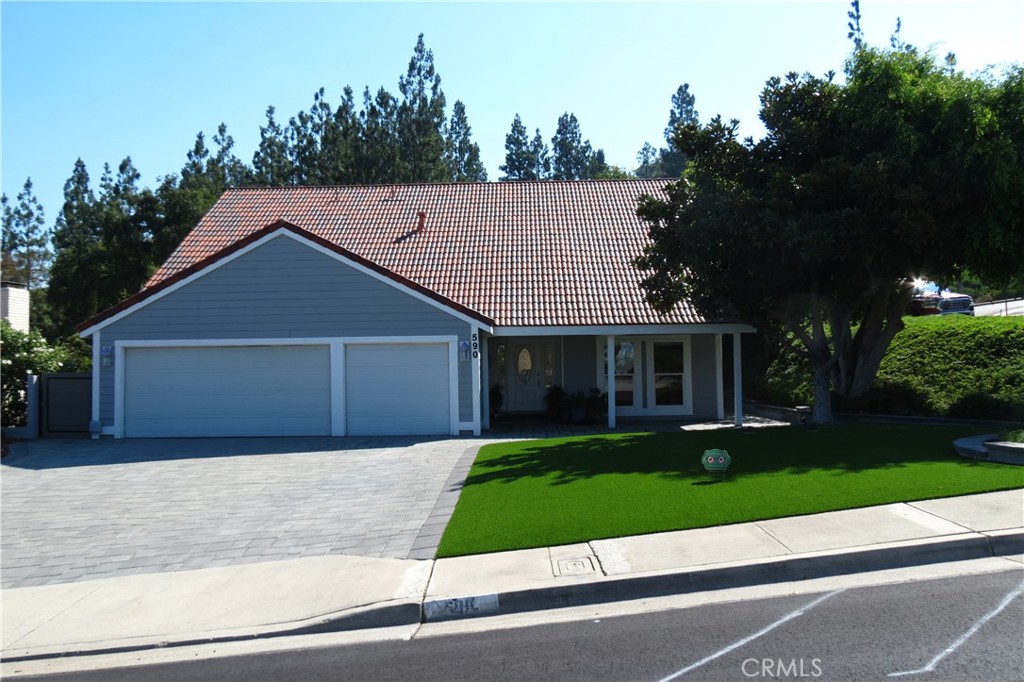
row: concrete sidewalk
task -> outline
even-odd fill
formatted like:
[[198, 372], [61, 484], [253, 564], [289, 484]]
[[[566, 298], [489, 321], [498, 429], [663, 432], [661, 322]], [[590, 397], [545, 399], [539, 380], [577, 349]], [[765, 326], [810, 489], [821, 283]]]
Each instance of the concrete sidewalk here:
[[1024, 490], [1018, 490], [882, 506], [710, 528], [595, 541], [580, 544], [429, 561], [332, 556], [11, 589], [2, 592], [2, 659], [7, 662], [191, 644], [399, 625], [719, 589], [994, 556], [1020, 557], [1024, 550]]

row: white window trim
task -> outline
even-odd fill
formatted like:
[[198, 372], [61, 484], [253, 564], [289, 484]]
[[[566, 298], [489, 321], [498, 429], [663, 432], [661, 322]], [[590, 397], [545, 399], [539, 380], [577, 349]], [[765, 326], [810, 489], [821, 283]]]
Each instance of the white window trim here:
[[125, 438], [125, 368], [126, 350], [134, 348], [185, 348], [255, 346], [330, 346], [331, 398], [331, 436], [345, 436], [347, 432], [347, 414], [345, 410], [345, 352], [348, 345], [423, 344], [447, 344], [449, 368], [449, 425], [451, 435], [459, 435], [459, 429], [474, 430], [478, 428], [479, 413], [473, 422], [459, 422], [459, 366], [457, 354], [458, 336], [433, 336], [336, 337], [240, 339], [131, 340], [118, 340], [114, 342], [114, 427], [103, 430], [116, 438]]
[[[644, 380], [642, 368], [643, 361], [642, 341], [647, 340], [643, 337], [614, 336], [614, 344], [630, 343], [634, 344], [634, 365], [633, 406], [614, 405], [615, 416], [641, 416], [647, 413], [643, 408], [643, 390]], [[606, 361], [609, 356], [606, 337], [600, 337], [596, 339], [597, 349], [597, 356], [596, 373], [599, 378], [598, 384], [609, 396], [609, 408], [614, 404], [613, 388], [608, 385], [609, 376], [605, 373], [606, 367]]]
[[[647, 406], [643, 413], [653, 415], [693, 415], [692, 376], [692, 365], [691, 344], [689, 335], [676, 337], [661, 337], [644, 339], [646, 360], [645, 365], [645, 382], [647, 398]], [[656, 406], [655, 399], [654, 343], [682, 343], [683, 349], [683, 405]]]
[[[693, 373], [691, 343], [691, 335], [660, 335], [652, 336], [615, 337], [615, 344], [633, 342], [635, 349], [634, 386], [634, 403], [633, 407], [615, 406], [615, 413], [619, 416], [688, 416], [693, 414], [693, 405], [692, 382]], [[655, 406], [654, 389], [653, 344], [656, 342], [682, 342], [684, 351], [684, 369], [683, 373], [684, 393], [684, 405]], [[611, 390], [608, 385], [608, 378], [605, 372], [605, 362], [607, 355], [607, 338], [601, 337], [596, 340], [597, 348], [597, 362], [595, 370], [598, 380], [598, 386], [610, 394]]]

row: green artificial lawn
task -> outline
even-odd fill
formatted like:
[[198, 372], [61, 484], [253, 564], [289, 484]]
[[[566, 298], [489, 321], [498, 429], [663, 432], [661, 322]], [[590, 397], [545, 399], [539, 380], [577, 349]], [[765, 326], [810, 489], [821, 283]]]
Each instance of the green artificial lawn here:
[[[441, 557], [566, 544], [603, 538], [711, 526], [904, 501], [918, 500], [1024, 487], [1024, 467], [978, 461], [957, 456], [951, 444], [955, 439], [982, 433], [976, 429], [946, 427], [859, 425], [816, 429], [793, 427], [665, 433], [630, 433], [502, 443], [482, 448], [471, 470], [437, 553]], [[708, 448], [726, 449], [733, 459], [730, 469], [724, 476], [706, 473], [700, 458]]]

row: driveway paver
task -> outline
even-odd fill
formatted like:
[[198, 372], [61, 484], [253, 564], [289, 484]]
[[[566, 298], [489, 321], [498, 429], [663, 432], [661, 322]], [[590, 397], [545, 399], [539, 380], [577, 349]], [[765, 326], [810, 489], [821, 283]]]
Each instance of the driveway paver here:
[[[463, 483], [452, 471], [468, 449], [486, 440], [393, 438], [185, 439], [159, 440], [43, 440], [16, 444], [0, 468], [2, 500], [2, 588], [12, 588], [152, 572], [175, 571], [299, 557], [342, 554], [372, 557], [407, 558], [428, 519], [437, 527], [437, 503], [442, 493]], [[426, 534], [417, 545], [417, 559], [434, 551], [422, 542], [435, 534]]]
[[[0, 463], [0, 557], [0, 588], [17, 588], [144, 573], [166, 572], [334, 554], [370, 557], [432, 559], [479, 447], [500, 441], [603, 433], [602, 425], [580, 426], [499, 421], [484, 438], [355, 437], [339, 438], [239, 438], [122, 440], [48, 439], [12, 444], [12, 454]], [[665, 421], [640, 424], [638, 430], [730, 427], [731, 421], [689, 425]], [[758, 426], [778, 423], [754, 418], [747, 422]]]

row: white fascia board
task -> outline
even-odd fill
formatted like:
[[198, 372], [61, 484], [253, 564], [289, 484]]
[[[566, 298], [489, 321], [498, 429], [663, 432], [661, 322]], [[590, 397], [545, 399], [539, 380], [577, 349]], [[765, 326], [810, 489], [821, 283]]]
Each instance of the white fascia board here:
[[216, 339], [178, 339], [156, 340], [118, 340], [114, 342], [116, 347], [210, 347], [233, 346], [273, 346], [296, 345], [328, 345], [336, 342], [347, 345], [368, 344], [407, 344], [430, 343], [454, 343], [458, 338], [451, 335], [438, 335], [436, 336], [377, 336], [355, 337], [317, 337], [299, 338], [295, 337], [275, 338], [238, 338]]
[[750, 325], [739, 323], [702, 323], [698, 324], [628, 325], [564, 326], [525, 326], [519, 327], [495, 326], [492, 333], [495, 336], [636, 336], [743, 333], [754, 333], [758, 330]]
[[429, 305], [471, 325], [475, 325], [486, 331], [491, 332], [492, 328], [478, 320], [447, 306], [428, 296], [350, 259], [283, 227], [270, 233], [248, 245], [212, 263], [206, 267], [104, 320], [80, 332], [79, 337], [85, 338], [102, 329], [184, 287], [202, 277], [262, 246], [272, 240], [283, 236], [291, 238], [304, 245], [328, 256], [360, 272], [397, 289]]

